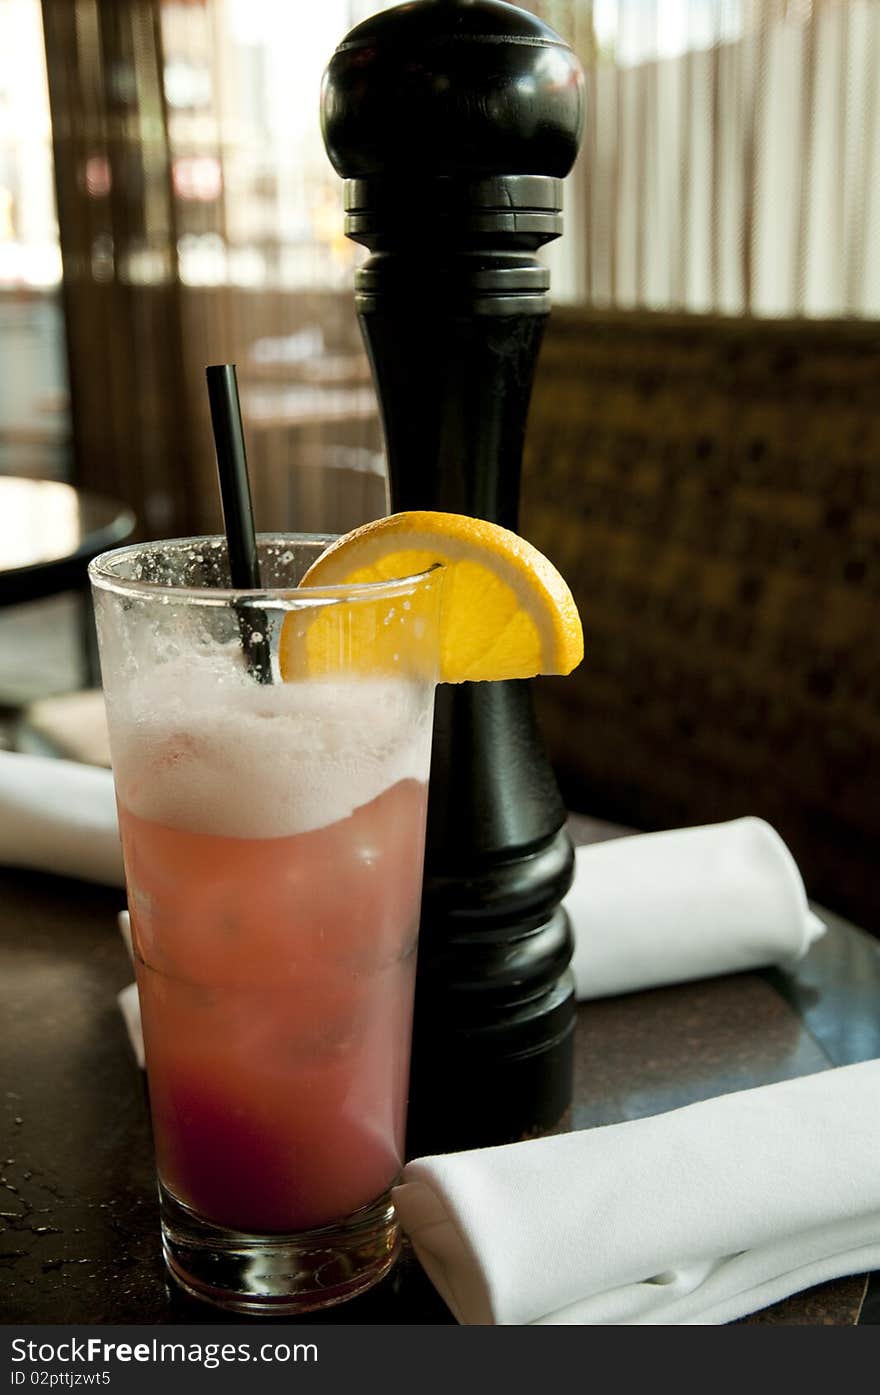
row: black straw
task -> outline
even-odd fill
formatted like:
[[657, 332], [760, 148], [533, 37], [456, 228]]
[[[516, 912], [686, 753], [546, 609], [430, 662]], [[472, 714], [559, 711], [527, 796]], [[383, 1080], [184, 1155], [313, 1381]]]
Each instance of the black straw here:
[[[235, 364], [221, 364], [206, 367], [206, 374], [228, 552], [231, 584], [233, 589], [260, 590], [261, 583], [250, 488]], [[240, 628], [248, 669], [260, 683], [271, 683], [271, 657], [264, 612], [242, 607], [238, 611]]]

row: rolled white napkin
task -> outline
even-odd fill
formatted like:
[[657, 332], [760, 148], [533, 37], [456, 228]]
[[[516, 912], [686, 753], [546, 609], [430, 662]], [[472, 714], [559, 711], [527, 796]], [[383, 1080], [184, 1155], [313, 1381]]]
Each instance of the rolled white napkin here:
[[651, 1118], [511, 1145], [412, 1161], [393, 1195], [400, 1220], [430, 1278], [459, 1321], [468, 1324], [712, 1324], [729, 1322], [812, 1285], [880, 1266], [880, 1060], [709, 1100]]
[[810, 911], [800, 873], [790, 852], [776, 831], [760, 818], [748, 817], [720, 824], [626, 837], [576, 849], [576, 876], [565, 903], [574, 931], [575, 949], [572, 965], [579, 999], [593, 998], [797, 960], [826, 929], [822, 921]]
[[137, 984], [133, 981], [117, 994], [117, 1000], [135, 1058], [139, 1067], [144, 1070], [146, 1063], [142, 1024]]
[[113, 781], [110, 771], [70, 761], [5, 751], [0, 753], [0, 864], [41, 870], [112, 886], [124, 886], [124, 880]]
[[[124, 1020], [132, 1049], [139, 1066], [144, 1070], [146, 1063], [143, 1033], [137, 984], [133, 981], [117, 994], [117, 1001]], [[118, 927], [130, 959], [133, 964], [134, 954], [129, 911], [123, 911], [118, 914]]]

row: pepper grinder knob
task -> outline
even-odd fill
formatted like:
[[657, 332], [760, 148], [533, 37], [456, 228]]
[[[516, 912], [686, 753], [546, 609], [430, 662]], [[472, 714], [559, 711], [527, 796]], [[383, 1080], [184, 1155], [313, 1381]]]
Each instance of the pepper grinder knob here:
[[421, 176], [539, 175], [562, 179], [570, 171], [579, 147], [585, 103], [583, 71], [574, 53], [552, 29], [535, 16], [499, 0], [430, 0], [398, 6], [373, 16], [352, 30], [335, 52], [325, 74], [322, 91], [322, 126], [327, 152], [337, 172], [345, 179], [393, 178], [417, 173]]

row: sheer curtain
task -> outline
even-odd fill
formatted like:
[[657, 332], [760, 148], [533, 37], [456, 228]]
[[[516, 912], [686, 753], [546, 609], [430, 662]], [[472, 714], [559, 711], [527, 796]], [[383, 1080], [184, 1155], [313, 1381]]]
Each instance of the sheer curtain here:
[[589, 105], [585, 143], [567, 194], [566, 237], [554, 260], [556, 297], [604, 308], [666, 309], [766, 316], [876, 316], [880, 310], [880, 264], [872, 251], [880, 236], [880, 7], [877, 0], [541, 0], [531, 5], [572, 43], [588, 71]]

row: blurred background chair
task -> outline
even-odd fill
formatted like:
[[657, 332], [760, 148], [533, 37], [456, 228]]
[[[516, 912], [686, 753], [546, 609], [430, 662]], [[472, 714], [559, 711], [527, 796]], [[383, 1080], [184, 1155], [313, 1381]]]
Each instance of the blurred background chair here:
[[586, 661], [571, 678], [541, 683], [539, 710], [569, 805], [647, 830], [759, 814], [778, 827], [803, 868], [812, 895], [880, 932], [880, 799], [880, 367], [880, 326], [850, 322], [778, 322], [635, 314], [601, 314], [569, 309], [553, 314], [546, 338], [532, 405], [525, 472], [524, 524], [527, 535], [551, 556], [572, 584], [586, 627]]

